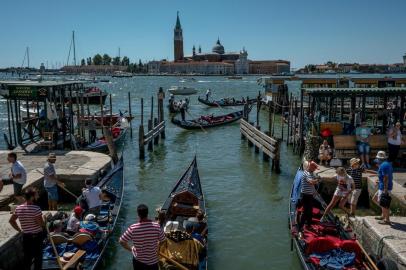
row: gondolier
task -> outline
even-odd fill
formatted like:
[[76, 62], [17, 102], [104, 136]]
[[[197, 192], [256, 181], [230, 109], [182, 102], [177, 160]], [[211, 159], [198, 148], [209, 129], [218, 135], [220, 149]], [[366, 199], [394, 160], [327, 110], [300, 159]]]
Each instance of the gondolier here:
[[54, 165], [56, 161], [56, 156], [54, 153], [50, 153], [48, 156], [47, 162], [44, 167], [44, 187], [47, 192], [48, 196], [48, 209], [52, 211], [52, 210], [56, 211], [57, 209], [57, 205], [59, 197], [58, 194], [58, 184], [64, 186], [64, 183], [63, 183], [57, 179], [57, 177]]
[[211, 94], [211, 90], [209, 88], [206, 92], [206, 101], [208, 101]]
[[[32, 188], [29, 188], [23, 193], [26, 201], [24, 204], [18, 206], [10, 218], [9, 222], [16, 231], [23, 233], [24, 270], [31, 269], [32, 262], [34, 259], [34, 269], [38, 270], [42, 269], [42, 249], [44, 234], [43, 235], [44, 221], [40, 207], [34, 204], [34, 202], [38, 196], [36, 190]], [[16, 223], [17, 219], [19, 220], [21, 227]]]
[[[158, 243], [165, 241], [165, 235], [159, 225], [159, 224], [148, 219], [148, 207], [141, 203], [137, 208], [138, 218], [139, 216], [139, 222], [130, 226], [119, 239], [119, 243], [127, 250], [131, 252], [133, 256], [133, 270], [144, 269], [158, 270]], [[134, 245], [132, 246], [128, 245], [130, 241]]]
[[186, 106], [186, 101], [182, 100], [180, 102], [180, 109], [182, 121], [185, 121], [185, 114], [186, 108], [187, 104]]

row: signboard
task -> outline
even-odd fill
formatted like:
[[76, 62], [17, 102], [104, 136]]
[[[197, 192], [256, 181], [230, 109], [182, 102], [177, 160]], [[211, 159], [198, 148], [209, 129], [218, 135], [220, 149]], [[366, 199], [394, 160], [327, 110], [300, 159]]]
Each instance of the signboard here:
[[9, 91], [9, 98], [25, 99], [29, 98], [30, 99], [43, 98], [47, 96], [47, 89], [43, 88], [39, 88], [35, 86], [21, 85], [10, 85], [7, 87]]

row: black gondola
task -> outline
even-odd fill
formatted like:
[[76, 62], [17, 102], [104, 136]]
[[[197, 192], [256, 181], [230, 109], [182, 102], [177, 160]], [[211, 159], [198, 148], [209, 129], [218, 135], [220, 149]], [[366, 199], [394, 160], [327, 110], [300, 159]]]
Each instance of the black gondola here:
[[[94, 270], [100, 263], [106, 250], [110, 238], [113, 233], [121, 207], [123, 198], [124, 190], [123, 157], [121, 157], [119, 161], [109, 173], [98, 182], [97, 186], [103, 190], [104, 198], [99, 215], [97, 217], [97, 222], [100, 228], [104, 232], [95, 236], [85, 233], [77, 233], [73, 236], [69, 237], [64, 234], [59, 233], [55, 233], [51, 236], [61, 258], [65, 252], [71, 252], [76, 253], [84, 250], [85, 253], [77, 262], [82, 270]], [[43, 269], [60, 269], [50, 242], [48, 239], [44, 249], [43, 262]]]
[[191, 120], [187, 120], [183, 121], [178, 119], [172, 118], [172, 123], [182, 128], [191, 130], [192, 129], [204, 129], [219, 126], [228, 124], [236, 121], [242, 118], [243, 114], [243, 111], [238, 111], [224, 115], [218, 116], [207, 115], [209, 116], [202, 116], [199, 118]]
[[307, 270], [326, 269], [333, 269], [327, 264], [341, 263], [346, 265], [340, 268], [335, 269], [363, 269], [368, 270], [377, 269], [375, 264], [364, 250], [350, 230], [346, 230], [339, 220], [331, 212], [327, 218], [328, 222], [319, 222], [326, 205], [324, 201], [317, 192], [313, 204], [313, 221], [311, 227], [305, 226], [300, 238], [298, 228], [299, 216], [302, 211], [300, 203], [300, 198], [301, 180], [303, 173], [299, 168], [294, 180], [291, 191], [289, 209], [289, 225], [292, 239], [291, 248], [295, 247], [303, 268]]
[[[225, 99], [217, 100], [208, 100], [198, 97], [198, 101], [208, 106], [213, 107], [219, 107], [234, 106], [242, 106], [246, 104], [247, 103], [246, 100]], [[257, 102], [257, 99], [249, 99], [248, 102], [249, 104], [253, 104]]]
[[[200, 254], [194, 251], [188, 254], [195, 254], [195, 262], [199, 263], [196, 265], [191, 265], [181, 260], [187, 260], [178, 253], [178, 250], [173, 250], [173, 245], [161, 246], [160, 252], [168, 255], [189, 269], [207, 269], [207, 234], [205, 234], [200, 241], [193, 239], [191, 235], [186, 233], [187, 224], [198, 224], [196, 220], [194, 220], [198, 211], [206, 214], [205, 200], [201, 185], [200, 179], [197, 166], [196, 155], [186, 171], [177, 182], [160, 210], [160, 212], [164, 214], [165, 218], [163, 224], [165, 224], [165, 231], [168, 239], [177, 242], [191, 240], [190, 245], [186, 245], [192, 249], [194, 249], [198, 245], [202, 247]], [[177, 224], [176, 229], [172, 226], [175, 222]], [[206, 228], [207, 233], [207, 220], [205, 220]]]
[[[128, 122], [126, 118], [120, 118], [118, 122], [115, 126], [111, 129], [113, 138], [113, 142], [116, 147], [119, 147], [124, 141], [125, 140], [128, 128]], [[100, 153], [108, 152], [108, 145], [105, 137], [104, 136], [100, 138], [95, 139], [97, 140], [96, 141], [88, 145], [83, 149], [87, 151], [102, 152]]]

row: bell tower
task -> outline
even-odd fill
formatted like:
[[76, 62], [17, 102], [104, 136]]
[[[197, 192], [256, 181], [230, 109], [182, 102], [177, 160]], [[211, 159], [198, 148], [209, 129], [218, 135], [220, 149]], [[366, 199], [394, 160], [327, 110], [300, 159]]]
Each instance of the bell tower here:
[[174, 32], [174, 61], [179, 61], [183, 60], [184, 56], [183, 49], [183, 35], [179, 17], [179, 12], [177, 12], [177, 18], [175, 27]]

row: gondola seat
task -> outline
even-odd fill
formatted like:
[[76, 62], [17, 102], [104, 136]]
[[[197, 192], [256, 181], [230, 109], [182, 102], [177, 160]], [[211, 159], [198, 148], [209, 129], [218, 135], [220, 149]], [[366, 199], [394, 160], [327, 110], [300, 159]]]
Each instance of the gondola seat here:
[[354, 252], [356, 255], [356, 259], [357, 261], [361, 261], [362, 259], [362, 252], [361, 248], [357, 243], [356, 241], [352, 240], [343, 240], [340, 245], [340, 248], [345, 251], [348, 252]]
[[71, 240], [72, 243], [78, 246], [82, 246], [88, 242], [93, 240], [93, 238], [90, 234], [81, 232], [74, 235]]
[[198, 199], [194, 194], [189, 191], [186, 190], [179, 193], [174, 196], [172, 201], [171, 208], [171, 212], [173, 216], [184, 216], [188, 217], [195, 216], [197, 212], [199, 209], [199, 203]]
[[315, 253], [323, 253], [336, 248], [338, 247], [337, 243], [332, 239], [324, 237], [316, 237], [309, 242], [306, 247], [306, 254], [309, 255]]
[[68, 238], [64, 235], [57, 233], [58, 234], [53, 234], [52, 233], [51, 238], [55, 245], [58, 245], [64, 243], [68, 243], [70, 239]]

